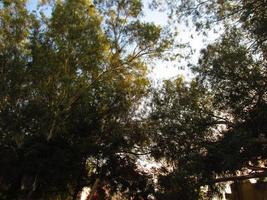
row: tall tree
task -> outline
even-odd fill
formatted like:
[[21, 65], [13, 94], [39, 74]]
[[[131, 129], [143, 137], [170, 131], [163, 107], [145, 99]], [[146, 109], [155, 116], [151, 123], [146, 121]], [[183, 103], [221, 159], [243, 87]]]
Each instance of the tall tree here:
[[[184, 83], [180, 77], [174, 81], [167, 81], [161, 90], [155, 92], [152, 99], [152, 108], [148, 122], [151, 129], [151, 137], [154, 145], [152, 149], [152, 156], [163, 163], [164, 168], [159, 178], [159, 198], [166, 199], [198, 199], [202, 198], [201, 186], [209, 185], [213, 187], [216, 182], [242, 180], [248, 178], [266, 177], [266, 124], [267, 120], [266, 105], [266, 62], [264, 57], [251, 54], [242, 41], [243, 35], [238, 30], [234, 29], [224, 34], [220, 41], [208, 46], [202, 53], [199, 63], [193, 69], [196, 73], [196, 78], [189, 83]], [[242, 172], [243, 176], [236, 176], [237, 172]], [[248, 177], [247, 170], [253, 171]]]
[[[191, 95], [184, 104], [181, 99], [191, 94], [192, 86], [184, 86], [182, 92], [173, 82], [155, 97], [153, 101], [155, 110], [151, 114], [151, 120], [156, 126], [154, 134], [163, 142], [156, 143], [159, 147], [159, 152], [170, 166], [164, 176], [166, 181], [161, 184], [163, 195], [171, 194], [173, 199], [193, 199], [200, 198], [200, 185], [213, 185], [217, 182], [241, 180], [254, 177], [266, 177], [266, 127], [267, 119], [266, 107], [267, 103], [266, 68], [266, 1], [204, 1], [167, 1], [173, 18], [180, 22], [185, 19], [192, 22], [199, 31], [207, 31], [217, 25], [225, 30], [219, 40], [202, 49], [199, 63], [191, 68], [195, 73], [195, 79], [191, 82], [197, 84], [204, 104], [198, 103], [194, 108], [191, 103], [196, 97]], [[184, 192], [183, 186], [187, 179], [192, 186], [188, 194]], [[193, 129], [194, 135], [187, 131], [186, 127]], [[183, 146], [188, 146], [193, 148], [181, 151]], [[179, 161], [182, 156], [186, 157], [184, 162]], [[154, 5], [159, 6], [159, 1], [154, 1]], [[191, 120], [183, 121], [186, 116]], [[162, 144], [166, 144], [164, 148], [160, 148]], [[173, 182], [171, 185], [169, 179], [172, 178]], [[250, 176], [246, 173], [251, 170]], [[196, 152], [193, 147], [198, 147]], [[203, 99], [209, 99], [208, 103]], [[241, 172], [242, 176], [236, 175]], [[195, 184], [191, 184], [192, 179]]]
[[0, 190], [1, 199], [76, 199], [83, 186], [95, 187], [99, 194], [105, 196], [107, 192], [111, 194], [119, 191], [126, 195], [146, 198], [152, 191], [147, 176], [138, 169], [136, 162], [142, 146], [146, 139], [135, 112], [147, 91], [149, 84], [147, 77], [147, 63], [143, 58], [159, 57], [170, 44], [162, 32], [161, 28], [151, 23], [145, 23], [140, 20], [142, 9], [142, 2], [138, 0], [132, 1], [117, 0], [111, 1], [94, 1], [82, 0], [50, 1], [52, 12], [50, 17], [42, 14], [29, 13], [26, 8], [26, 1], [13, 1], [5, 0], [1, 2], [0, 22], [1, 30], [0, 34], [1, 46], [0, 53], [1, 69], [0, 129], [1, 133], [0, 147], [1, 159], [0, 175], [1, 179]]
[[152, 156], [163, 165], [158, 178], [158, 186], [157, 199], [201, 199], [201, 193], [200, 187], [208, 182], [204, 176], [203, 169], [204, 164], [203, 158], [206, 154], [206, 144], [212, 141], [213, 135], [211, 125], [216, 124], [217, 120], [213, 118], [212, 97], [209, 92], [195, 81], [188, 83], [183, 80], [180, 76], [174, 81], [169, 80], [165, 82], [161, 89], [154, 92], [152, 100], [152, 109], [148, 120], [150, 124], [152, 142], [153, 140]]

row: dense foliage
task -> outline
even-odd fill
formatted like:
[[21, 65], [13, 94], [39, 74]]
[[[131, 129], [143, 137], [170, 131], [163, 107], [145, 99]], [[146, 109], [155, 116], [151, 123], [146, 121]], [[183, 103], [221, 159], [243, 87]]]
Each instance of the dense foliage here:
[[[150, 186], [145, 174], [140, 172], [136, 163], [138, 149], [146, 141], [146, 137], [142, 134], [141, 125], [134, 118], [136, 109], [147, 91], [149, 84], [147, 77], [146, 60], [159, 56], [169, 44], [162, 33], [161, 28], [151, 23], [144, 23], [139, 19], [142, 11], [142, 3], [138, 1], [105, 1], [71, 0], [50, 2], [51, 17], [38, 12], [29, 13], [26, 7], [26, 1], [17, 0], [13, 1], [5, 0], [1, 2], [0, 21], [0, 37], [1, 43], [0, 56], [1, 62], [0, 145], [1, 150], [0, 171], [0, 199], [76, 199], [78, 194], [84, 186], [92, 186], [96, 181], [100, 183], [99, 189], [105, 187], [109, 193], [124, 192], [135, 197], [142, 196], [147, 197]], [[105, 191], [101, 190], [99, 194], [105, 195]]]
[[[151, 116], [151, 120], [156, 126], [154, 136], [158, 142], [163, 158], [170, 164], [169, 173], [162, 175], [162, 190], [160, 194], [163, 199], [192, 199], [207, 198], [201, 192], [200, 188], [204, 185], [209, 185], [212, 190], [217, 182], [241, 180], [254, 177], [266, 178], [266, 167], [267, 99], [266, 26], [266, 1], [203, 1], [199, 1], [170, 1], [165, 5], [174, 21], [180, 22], [186, 19], [194, 24], [198, 31], [208, 33], [211, 28], [222, 28], [224, 32], [219, 39], [202, 50], [198, 63], [191, 68], [195, 74], [195, 78], [191, 83], [181, 82], [180, 77], [172, 83], [166, 82], [161, 91], [156, 91], [154, 96], [153, 105], [154, 111]], [[158, 1], [154, 1], [154, 6], [164, 6]]]
[[[170, 32], [152, 23], [143, 22], [142, 15], [144, 6], [142, 0], [85, 0], [43, 1], [40, 6], [47, 5], [52, 14], [45, 14], [36, 10], [29, 13], [26, 0], [0, 0], [0, 199], [77, 199], [84, 186], [93, 189], [90, 198], [95, 194], [100, 199], [109, 199], [113, 196], [129, 199], [209, 199], [215, 190], [218, 182], [246, 179], [249, 171], [249, 177], [266, 177], [267, 143], [267, 83], [266, 42], [267, 2], [263, 0], [254, 1], [250, 0], [195, 0], [151, 1], [153, 8], [166, 8], [173, 20], [180, 23], [184, 21], [192, 22], [198, 31], [208, 32], [213, 27], [225, 30], [219, 39], [202, 50], [199, 60], [191, 69], [195, 74], [194, 80], [186, 81], [180, 76], [173, 80], [166, 80], [160, 87], [152, 88], [147, 77], [149, 65], [154, 58], [162, 60], [174, 41]], [[161, 167], [157, 170], [148, 172], [141, 167], [140, 160], [144, 163], [153, 160]], [[202, 188], [209, 185], [208, 193]]]

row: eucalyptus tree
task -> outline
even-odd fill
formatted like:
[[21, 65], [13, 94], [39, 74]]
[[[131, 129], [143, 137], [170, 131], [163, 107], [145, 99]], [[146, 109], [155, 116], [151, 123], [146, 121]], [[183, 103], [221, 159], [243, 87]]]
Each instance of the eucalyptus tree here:
[[0, 128], [0, 152], [1, 156], [0, 163], [0, 199], [75, 199], [84, 186], [92, 187], [105, 198], [119, 191], [125, 195], [146, 198], [153, 191], [146, 174], [142, 173], [136, 165], [136, 160], [142, 146], [147, 140], [135, 112], [149, 87], [149, 82], [146, 76], [148, 61], [163, 54], [171, 43], [160, 27], [150, 23], [146, 23], [141, 20], [143, 6], [141, 1], [137, 0], [96, 1], [84, 0], [49, 1], [51, 17], [37, 11], [30, 13], [26, 7], [27, 1], [15, 0], [17, 1], [2, 0], [0, 4], [0, 49], [1, 68]]

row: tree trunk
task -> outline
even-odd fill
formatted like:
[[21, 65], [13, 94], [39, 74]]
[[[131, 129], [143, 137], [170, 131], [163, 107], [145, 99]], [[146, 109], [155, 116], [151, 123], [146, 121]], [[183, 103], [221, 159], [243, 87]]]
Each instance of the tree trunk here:
[[95, 182], [90, 193], [90, 195], [88, 199], [88, 200], [92, 200], [94, 195], [97, 190], [100, 180], [98, 177], [95, 181]]

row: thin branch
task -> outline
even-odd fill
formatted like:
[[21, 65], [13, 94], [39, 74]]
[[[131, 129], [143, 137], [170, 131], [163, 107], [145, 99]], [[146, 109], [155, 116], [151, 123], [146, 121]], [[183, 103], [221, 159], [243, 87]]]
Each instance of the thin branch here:
[[47, 137], [47, 141], [51, 141], [50, 140], [52, 137], [54, 133], [54, 131], [56, 124], [56, 118], [58, 117], [54, 116], [53, 120], [49, 133]]
[[151, 154], [151, 151], [142, 153], [133, 152], [129, 151], [120, 151], [116, 153], [122, 153], [129, 154], [137, 156], [147, 155]]
[[249, 165], [248, 164], [247, 168], [254, 171], [267, 171], [267, 168], [265, 167], [261, 167]]

